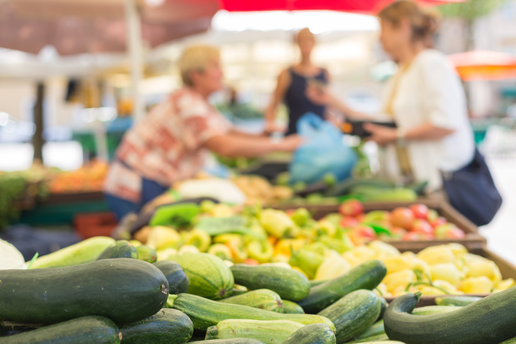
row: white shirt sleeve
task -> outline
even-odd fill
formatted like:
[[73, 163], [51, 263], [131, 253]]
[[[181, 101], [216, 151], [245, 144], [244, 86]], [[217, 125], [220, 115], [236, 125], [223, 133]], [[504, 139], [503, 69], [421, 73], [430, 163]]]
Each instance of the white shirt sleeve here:
[[453, 130], [457, 130], [461, 124], [460, 119], [465, 107], [465, 96], [464, 91], [457, 76], [454, 72], [451, 65], [443, 54], [436, 52], [435, 53], [425, 54], [424, 59], [420, 65], [421, 81], [420, 87], [423, 89], [423, 98], [422, 100], [423, 114], [431, 124], [440, 128]]

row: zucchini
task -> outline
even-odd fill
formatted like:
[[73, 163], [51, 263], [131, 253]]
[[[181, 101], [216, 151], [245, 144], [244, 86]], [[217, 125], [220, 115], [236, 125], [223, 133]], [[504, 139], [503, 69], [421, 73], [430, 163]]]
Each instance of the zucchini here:
[[136, 249], [132, 244], [125, 240], [119, 240], [114, 243], [108, 247], [98, 256], [96, 260], [106, 259], [119, 258], [129, 258], [138, 259], [138, 253]]
[[155, 263], [157, 260], [157, 255], [156, 251], [152, 248], [148, 246], [144, 245], [135, 246], [135, 247], [138, 254], [138, 259], [151, 263]]
[[180, 344], [188, 342], [192, 336], [193, 332], [193, 323], [185, 314], [177, 310], [164, 308], [154, 315], [143, 320], [121, 326], [119, 327], [123, 337], [123, 344], [138, 344], [142, 343], [165, 344]]
[[329, 280], [310, 280], [309, 283], [310, 283], [310, 287], [312, 288], [322, 284], [328, 281]]
[[291, 301], [285, 300], [283, 300], [282, 303], [283, 303], [282, 308], [282, 313], [289, 314], [304, 314], [304, 312], [303, 308], [296, 303]]
[[385, 264], [378, 260], [372, 260], [358, 266], [346, 273], [311, 289], [309, 296], [298, 302], [305, 312], [311, 314], [321, 311], [341, 298], [354, 291], [362, 289], [372, 290], [378, 286], [386, 275], [387, 271]]
[[508, 339], [498, 344], [516, 344], [516, 337], [515, 337]]
[[174, 308], [181, 311], [189, 316], [193, 323], [196, 330], [206, 331], [208, 327], [216, 325], [223, 320], [232, 319], [267, 320], [290, 320], [306, 325], [313, 323], [322, 323], [327, 324], [330, 328], [335, 329], [335, 327], [329, 319], [316, 315], [292, 314], [285, 314], [267, 311], [246, 306], [222, 303], [210, 300], [197, 296], [189, 294], [180, 294], [178, 295], [169, 295], [167, 305], [167, 307]]
[[381, 334], [353, 341], [347, 343], [362, 343], [364, 344], [369, 343], [373, 344], [386, 343], [396, 343], [405, 344], [397, 341], [391, 341], [388, 336], [384, 333], [382, 334]]
[[317, 314], [327, 318], [333, 322], [336, 328], [336, 337], [337, 343], [343, 343], [351, 339], [360, 334], [374, 324], [381, 311], [381, 303], [378, 296], [374, 292], [367, 290], [358, 290], [345, 296], [335, 303]]
[[425, 306], [427, 307], [423, 307], [415, 308], [412, 313], [414, 315], [426, 315], [441, 314], [456, 310], [459, 308], [455, 306]]
[[312, 325], [307, 325], [300, 329], [286, 339], [282, 344], [336, 344], [336, 338], [334, 333], [327, 325], [323, 324], [310, 324]]
[[189, 284], [188, 293], [216, 300], [221, 299], [230, 295], [233, 289], [234, 283], [234, 278], [229, 268], [221, 258], [204, 253], [184, 253], [184, 254], [173, 256], [170, 260], [177, 262], [184, 270], [189, 280]]
[[359, 336], [355, 337], [355, 340], [360, 340], [368, 338], [374, 336], [385, 334], [384, 325], [384, 324], [383, 320], [379, 320], [381, 321], [378, 321], [372, 325], [365, 331], [361, 334]]
[[242, 305], [276, 312], [281, 312], [282, 308], [282, 301], [278, 294], [270, 290], [266, 289], [260, 289], [251, 291], [241, 295], [235, 296], [230, 297], [219, 301], [219, 302]]
[[28, 270], [0, 270], [0, 318], [21, 322], [38, 323], [56, 323], [84, 316], [93, 315], [105, 316], [117, 323], [126, 323], [141, 320], [158, 312], [166, 304], [168, 292], [168, 282], [159, 269], [148, 263], [135, 259], [119, 258], [121, 259], [105, 259], [77, 266], [60, 268]]
[[[261, 342], [261, 341], [253, 339], [245, 338], [235, 338], [231, 339], [227, 339], [211, 340], [209, 344], [265, 344]], [[204, 341], [198, 341], [190, 342], [188, 343], [195, 344], [206, 344], [206, 341], [202, 340]]]
[[238, 264], [231, 267], [231, 271], [233, 274], [236, 284], [242, 285], [251, 290], [258, 289], [268, 289], [274, 291], [283, 299], [293, 301], [301, 300], [307, 296], [310, 290], [310, 285], [308, 279], [303, 275], [293, 269], [270, 265], [265, 265], [253, 266], [242, 264]]
[[33, 330], [43, 327], [43, 325], [39, 324], [31, 324], [14, 322], [8, 321], [4, 321], [0, 320], [0, 338], [3, 334], [3, 336], [8, 336]]
[[483, 299], [445, 314], [440, 314], [416, 316], [408, 313], [412, 312], [417, 304], [421, 295], [420, 293], [412, 294], [406, 294], [395, 299], [388, 308], [384, 317], [385, 331], [389, 338], [412, 344], [441, 343], [468, 344], [478, 344], [499, 343], [509, 338], [516, 336], [516, 311], [516, 289], [515, 287], [493, 294]]
[[160, 261], [152, 264], [156, 267], [164, 274], [169, 284], [169, 294], [175, 294], [184, 293], [188, 291], [189, 285], [189, 280], [185, 272], [181, 266], [177, 263], [172, 261]]
[[377, 321], [383, 319], [383, 317], [388, 306], [388, 304], [384, 297], [379, 297], [379, 299], [381, 303], [381, 311], [377, 320]]
[[29, 343], [46, 344], [58, 343], [61, 344], [119, 344], [123, 336], [113, 321], [103, 317], [97, 316], [88, 316], [66, 321], [61, 323], [22, 333], [13, 335], [8, 337], [3, 337], [0, 341], [3, 344], [25, 344]]
[[206, 340], [218, 339], [247, 338], [259, 340], [265, 343], [277, 344], [281, 344], [292, 334], [303, 327], [305, 326], [297, 322], [286, 320], [261, 321], [257, 320], [236, 319], [230, 319], [219, 322], [216, 326], [212, 326], [207, 329]]
[[444, 297], [439, 297], [435, 298], [435, 301], [437, 305], [442, 306], [466, 306], [474, 302], [478, 301], [482, 299], [482, 297], [464, 296], [442, 296]]
[[36, 259], [30, 269], [61, 267], [72, 266], [88, 263], [93, 261], [109, 246], [115, 242], [115, 240], [109, 237], [100, 236], [87, 239], [76, 244], [72, 245]]

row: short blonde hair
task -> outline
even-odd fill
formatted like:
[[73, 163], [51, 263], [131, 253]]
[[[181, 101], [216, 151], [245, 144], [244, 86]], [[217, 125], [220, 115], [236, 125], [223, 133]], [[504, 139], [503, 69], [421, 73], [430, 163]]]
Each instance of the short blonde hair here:
[[220, 52], [218, 48], [212, 46], [204, 45], [199, 45], [197, 46], [193, 46], [185, 49], [179, 58], [178, 65], [183, 83], [185, 85], [189, 86], [193, 86], [190, 73], [193, 71], [204, 71], [210, 61], [220, 61]]

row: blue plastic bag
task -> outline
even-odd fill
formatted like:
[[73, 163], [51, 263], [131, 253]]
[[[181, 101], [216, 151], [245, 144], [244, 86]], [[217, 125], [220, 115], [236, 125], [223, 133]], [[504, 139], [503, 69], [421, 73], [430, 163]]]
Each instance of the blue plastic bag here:
[[312, 113], [307, 113], [298, 120], [297, 127], [298, 133], [306, 142], [295, 152], [289, 169], [290, 175], [290, 179], [292, 183], [300, 182], [311, 183], [322, 180], [325, 175], [329, 173], [333, 174], [339, 181], [350, 177], [353, 168], [358, 159], [353, 149], [343, 142], [344, 135], [340, 130], [331, 123], [324, 120]]

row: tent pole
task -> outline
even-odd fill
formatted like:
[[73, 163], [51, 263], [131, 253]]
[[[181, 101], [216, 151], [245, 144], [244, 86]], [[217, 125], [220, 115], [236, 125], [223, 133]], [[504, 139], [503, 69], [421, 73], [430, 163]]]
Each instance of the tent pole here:
[[43, 106], [45, 89], [45, 85], [42, 81], [36, 82], [36, 101], [34, 105], [33, 112], [33, 121], [35, 125], [35, 131], [32, 140], [34, 151], [33, 161], [43, 162], [43, 157], [42, 150], [44, 142], [43, 136], [44, 124], [44, 119]]
[[135, 122], [140, 120], [144, 117], [145, 113], [143, 100], [139, 88], [143, 73], [143, 41], [140, 17], [137, 5], [137, 0], [125, 0], [125, 13], [127, 29], [127, 45], [129, 52], [131, 64], [132, 85], [133, 103], [133, 114]]

